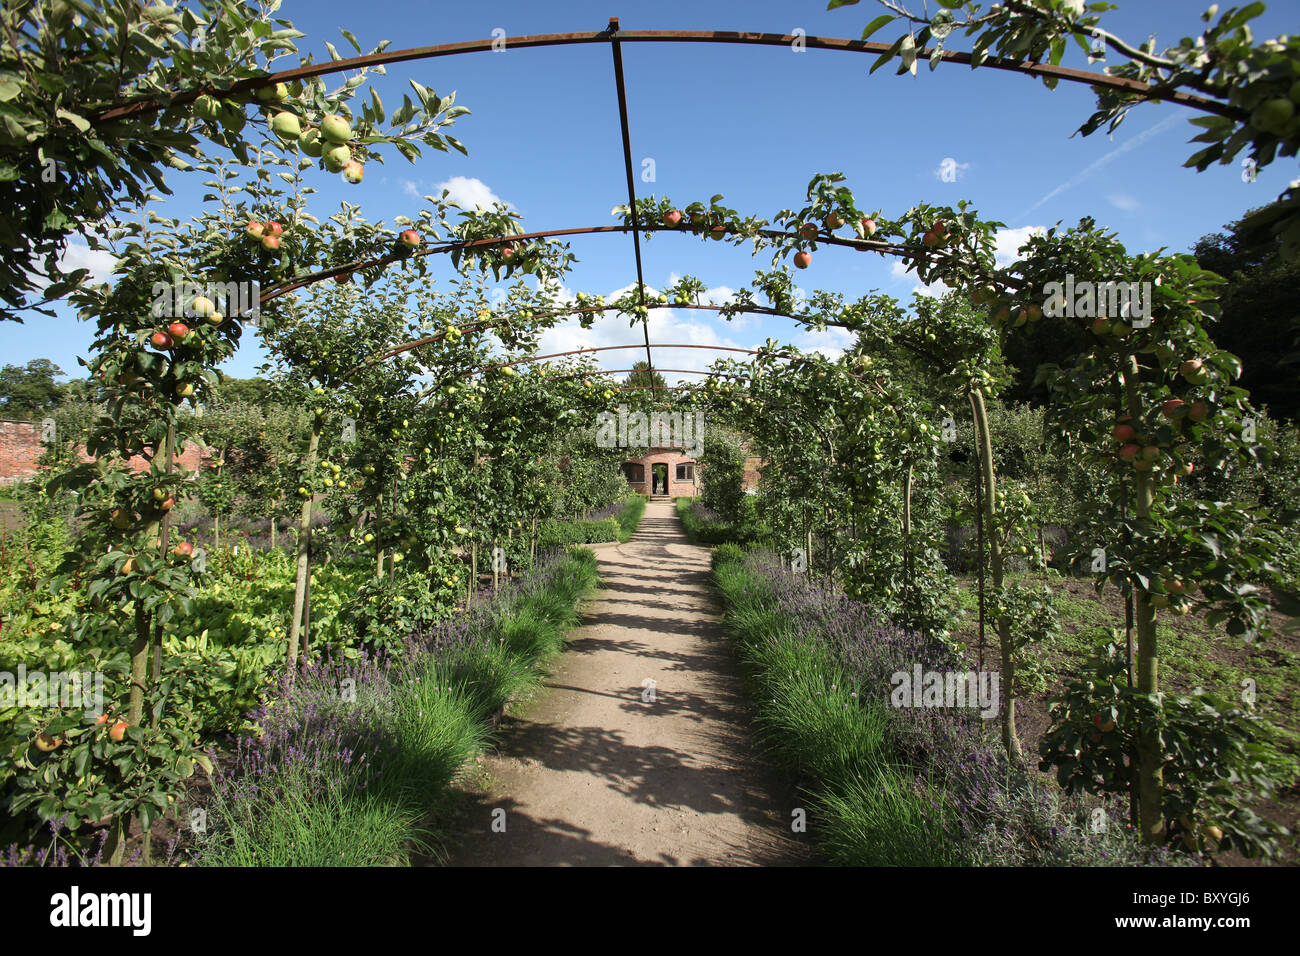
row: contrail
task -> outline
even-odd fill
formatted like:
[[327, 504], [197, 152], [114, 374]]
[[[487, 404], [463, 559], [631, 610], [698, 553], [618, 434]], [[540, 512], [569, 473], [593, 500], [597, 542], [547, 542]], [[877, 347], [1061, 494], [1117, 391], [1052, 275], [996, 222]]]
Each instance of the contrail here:
[[1102, 167], [1117, 157], [1141, 145], [1153, 137], [1163, 132], [1185, 118], [1179, 114], [1173, 114], [1097, 159], [1079, 173], [1051, 191], [1021, 213], [1018, 218], [1022, 219], [1061, 193], [1081, 183]]

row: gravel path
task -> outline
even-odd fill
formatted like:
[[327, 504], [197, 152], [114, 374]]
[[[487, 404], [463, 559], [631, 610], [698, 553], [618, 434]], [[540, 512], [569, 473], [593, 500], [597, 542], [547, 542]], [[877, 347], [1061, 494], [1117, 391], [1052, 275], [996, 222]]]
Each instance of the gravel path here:
[[523, 715], [506, 721], [498, 751], [480, 760], [490, 782], [466, 817], [469, 827], [449, 860], [454, 865], [777, 865], [806, 862], [802, 838], [791, 834], [791, 813], [795, 802], [756, 755], [736, 668], [708, 587], [709, 549], [688, 544], [670, 502], [651, 502], [634, 537], [628, 544], [596, 546], [602, 582], [547, 683], [549, 689]]

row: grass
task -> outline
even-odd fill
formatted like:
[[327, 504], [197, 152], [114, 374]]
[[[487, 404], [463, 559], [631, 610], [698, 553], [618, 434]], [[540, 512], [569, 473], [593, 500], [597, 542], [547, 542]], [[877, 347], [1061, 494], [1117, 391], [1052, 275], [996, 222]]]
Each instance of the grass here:
[[196, 863], [207, 866], [355, 866], [406, 865], [414, 854], [433, 855], [441, 836], [433, 822], [452, 782], [489, 741], [492, 717], [508, 704], [537, 692], [546, 665], [563, 647], [566, 633], [578, 619], [577, 602], [594, 587], [597, 577], [595, 556], [576, 548], [485, 608], [474, 621], [430, 635], [416, 635], [400, 658], [318, 664], [284, 687], [284, 693], [256, 718], [263, 736], [241, 740], [234, 756], [217, 776], [207, 808], [209, 832], [192, 848]]
[[625, 543], [630, 540], [639, 525], [644, 513], [646, 505], [646, 498], [640, 495], [636, 495], [627, 499], [624, 508], [614, 517], [618, 524], [618, 539], [620, 543]]
[[737, 647], [761, 742], [771, 758], [795, 778], [808, 799], [810, 830], [822, 855], [829, 863], [854, 866], [1115, 865], [1190, 863], [1196, 860], [1162, 852], [1146, 855], [1131, 832], [1118, 825], [1096, 835], [1087, 825], [1088, 813], [1098, 805], [1065, 798], [1046, 781], [1010, 770], [1001, 754], [995, 724], [961, 711], [890, 706], [890, 674], [916, 663], [943, 670], [958, 663], [943, 646], [878, 622], [866, 606], [779, 569], [774, 561], [726, 543], [713, 551], [713, 579], [724, 606], [724, 625]]

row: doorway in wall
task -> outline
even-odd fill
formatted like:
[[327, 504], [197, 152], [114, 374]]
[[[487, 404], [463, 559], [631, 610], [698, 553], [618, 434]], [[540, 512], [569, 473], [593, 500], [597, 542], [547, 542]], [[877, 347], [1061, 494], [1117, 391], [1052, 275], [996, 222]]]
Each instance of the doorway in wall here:
[[656, 463], [652, 465], [652, 494], [657, 495], [668, 495], [668, 476], [669, 472], [667, 463]]

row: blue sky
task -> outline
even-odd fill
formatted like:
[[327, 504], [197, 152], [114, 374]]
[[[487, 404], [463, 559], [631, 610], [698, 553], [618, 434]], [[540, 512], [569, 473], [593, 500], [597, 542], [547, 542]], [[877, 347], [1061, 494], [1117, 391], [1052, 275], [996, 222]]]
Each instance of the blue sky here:
[[[1138, 107], [1115, 134], [1070, 138], [1095, 105], [1089, 88], [1063, 82], [1054, 92], [1028, 77], [951, 65], [899, 77], [889, 66], [868, 77], [871, 57], [856, 54], [703, 44], [629, 44], [624, 47], [633, 157], [654, 160], [655, 183], [637, 182], [638, 195], [665, 194], [684, 203], [722, 193], [728, 206], [763, 218], [802, 205], [807, 182], [815, 172], [843, 171], [861, 204], [896, 216], [916, 202], [971, 201], [982, 216], [1007, 223], [1006, 252], [1029, 230], [1092, 215], [1135, 252], [1163, 247], [1175, 252], [1275, 196], [1297, 173], [1294, 159], [1276, 162], [1248, 184], [1235, 164], [1196, 173], [1181, 166], [1193, 150], [1188, 111], [1163, 105]], [[315, 174], [317, 217], [332, 214], [341, 199], [361, 203], [368, 219], [383, 220], [419, 209], [418, 196], [450, 185], [464, 198], [500, 197], [519, 211], [533, 229], [612, 224], [610, 209], [627, 199], [609, 47], [590, 45], [473, 54], [394, 66], [377, 84], [386, 104], [397, 104], [411, 77], [472, 110], [452, 129], [470, 155], [429, 152], [414, 166], [392, 153], [356, 187], [323, 173]], [[352, 29], [365, 49], [387, 38], [395, 48], [490, 37], [498, 27], [511, 35], [600, 29], [615, 14], [625, 28], [743, 30], [853, 37], [883, 9], [873, 2], [826, 12], [824, 0], [630, 4], [512, 0], [461, 2], [286, 0], [279, 13], [309, 35], [299, 44], [326, 60], [323, 39], [345, 48], [337, 28]], [[646, 282], [657, 288], [688, 272], [720, 292], [747, 284], [769, 262], [742, 248], [663, 233], [644, 246]], [[768, 338], [832, 350], [846, 343], [834, 334], [814, 339], [782, 320], [753, 318], [731, 323], [700, 313], [655, 313], [651, 341], [751, 346]], [[822, 247], [799, 278], [804, 289], [837, 289], [853, 297], [876, 289], [907, 301], [918, 283], [891, 262], [845, 249]], [[73, 375], [92, 338], [90, 326], [65, 315], [0, 326], [0, 363], [46, 357]], [[1134, 43], [1154, 32], [1158, 50], [1196, 32], [1205, 4], [1170, 0], [1126, 0], [1102, 22]], [[578, 261], [565, 287], [608, 296], [636, 279], [630, 238], [608, 234], [571, 240]], [[546, 333], [544, 351], [641, 341], [641, 331], [612, 316], [587, 333], [569, 326]], [[1274, 1], [1253, 28], [1258, 39], [1295, 30], [1300, 3]], [[697, 369], [708, 363], [708, 352], [656, 351], [656, 365]], [[249, 376], [264, 358], [260, 348], [250, 340], [224, 370]], [[168, 215], [189, 215], [198, 195], [178, 173]], [[611, 353], [605, 367], [626, 368], [631, 352]], [[945, 160], [957, 164], [956, 182], [939, 177]], [[439, 262], [434, 276], [450, 277], [450, 263]], [[873, 39], [895, 38], [893, 24]], [[1077, 51], [1068, 65], [1087, 66]]]

